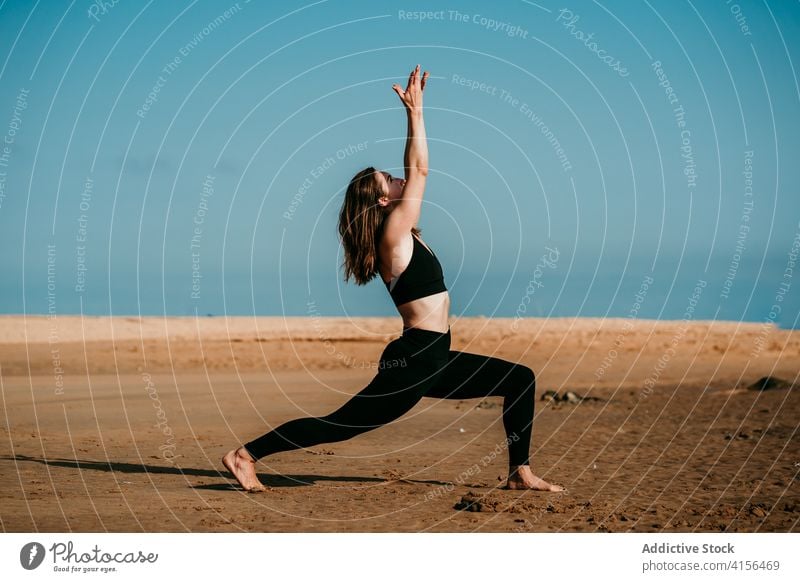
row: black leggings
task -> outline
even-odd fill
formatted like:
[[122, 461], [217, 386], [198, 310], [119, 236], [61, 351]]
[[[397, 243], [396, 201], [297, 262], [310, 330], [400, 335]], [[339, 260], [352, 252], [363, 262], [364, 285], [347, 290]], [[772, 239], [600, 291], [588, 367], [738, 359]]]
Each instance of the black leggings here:
[[535, 375], [529, 367], [492, 357], [450, 350], [451, 337], [450, 329], [445, 333], [417, 328], [404, 328], [401, 336], [388, 344], [381, 355], [377, 375], [366, 387], [335, 411], [325, 416], [294, 419], [243, 445], [255, 460], [279, 452], [346, 440], [389, 423], [409, 411], [424, 397], [455, 399], [467, 399], [491, 396], [503, 396], [503, 423], [507, 438], [510, 465], [528, 465], [534, 408]]

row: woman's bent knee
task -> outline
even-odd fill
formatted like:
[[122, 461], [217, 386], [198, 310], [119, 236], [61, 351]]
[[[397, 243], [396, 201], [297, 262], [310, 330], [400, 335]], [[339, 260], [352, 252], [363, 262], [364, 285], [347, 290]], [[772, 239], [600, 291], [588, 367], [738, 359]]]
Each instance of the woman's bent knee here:
[[526, 385], [535, 386], [535, 374], [533, 370], [529, 367], [524, 365], [517, 365], [516, 369], [520, 382]]

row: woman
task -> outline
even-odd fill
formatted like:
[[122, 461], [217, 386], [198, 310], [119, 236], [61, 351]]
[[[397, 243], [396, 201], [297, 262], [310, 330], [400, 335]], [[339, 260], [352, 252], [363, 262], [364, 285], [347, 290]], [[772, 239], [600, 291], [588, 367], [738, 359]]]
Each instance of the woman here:
[[405, 414], [423, 397], [467, 399], [491, 396], [504, 396], [503, 421], [509, 453], [509, 474], [505, 488], [562, 491], [562, 487], [550, 484], [532, 473], [529, 464], [529, 450], [534, 409], [535, 376], [531, 368], [496, 358], [450, 350], [449, 297], [441, 267], [434, 253], [419, 237], [418, 221], [428, 170], [428, 155], [423, 115], [422, 95], [429, 73], [420, 76], [419, 64], [411, 73], [405, 90], [395, 83], [392, 87], [406, 107], [408, 131], [405, 153], [405, 179], [396, 178], [389, 173], [369, 167], [354, 176], [346, 192], [338, 227], [345, 251], [345, 282], [352, 276], [361, 286], [379, 275], [386, 286], [404, 322], [402, 335], [388, 344], [382, 354], [377, 375], [366, 387], [337, 410], [324, 417], [309, 417], [292, 420], [228, 453], [223, 458], [223, 464], [247, 491], [264, 491], [255, 473], [255, 461], [271, 454], [327, 443], [343, 441], [389, 423]]

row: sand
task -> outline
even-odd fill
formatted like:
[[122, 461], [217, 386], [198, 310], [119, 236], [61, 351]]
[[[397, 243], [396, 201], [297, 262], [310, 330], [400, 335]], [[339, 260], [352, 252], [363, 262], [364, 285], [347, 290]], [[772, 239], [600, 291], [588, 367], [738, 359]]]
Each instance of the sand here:
[[[257, 466], [266, 493], [245, 493], [225, 471], [219, 459], [226, 451], [293, 417], [328, 414], [371, 380], [383, 347], [401, 332], [400, 318], [183, 318], [0, 316], [0, 386], [2, 393], [0, 453], [0, 521], [3, 531], [328, 531], [645, 532], [668, 531], [786, 532], [799, 530], [800, 412], [800, 334], [765, 325], [730, 322], [661, 322], [620, 319], [452, 319], [453, 349], [491, 355], [529, 365], [537, 374], [536, 413], [531, 450], [534, 472], [569, 489], [565, 494], [501, 490], [507, 461], [499, 398], [466, 401], [425, 399], [395, 423], [347, 441], [268, 457]], [[575, 403], [539, 399], [547, 390], [597, 398]], [[747, 388], [765, 375], [788, 382], [763, 391]]]

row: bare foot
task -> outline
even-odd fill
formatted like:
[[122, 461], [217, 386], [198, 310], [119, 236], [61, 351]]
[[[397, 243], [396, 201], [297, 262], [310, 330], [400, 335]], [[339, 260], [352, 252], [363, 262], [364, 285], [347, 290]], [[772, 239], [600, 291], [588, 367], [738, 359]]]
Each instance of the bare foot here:
[[242, 446], [225, 454], [222, 460], [223, 465], [231, 472], [245, 490], [251, 492], [261, 492], [266, 490], [262, 483], [258, 480], [255, 469], [255, 461]]
[[511, 468], [505, 489], [530, 489], [534, 490], [556, 492], [565, 491], [566, 489], [558, 485], [554, 485], [547, 482], [532, 473], [530, 466], [523, 465], [515, 468]]

